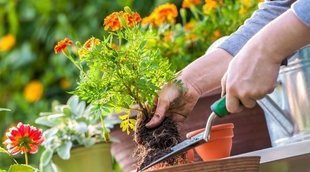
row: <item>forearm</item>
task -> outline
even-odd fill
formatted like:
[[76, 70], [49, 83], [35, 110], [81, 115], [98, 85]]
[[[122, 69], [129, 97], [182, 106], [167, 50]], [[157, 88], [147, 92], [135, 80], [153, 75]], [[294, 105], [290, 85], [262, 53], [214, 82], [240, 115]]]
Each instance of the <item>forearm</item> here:
[[282, 14], [283, 13], [288, 10], [293, 2], [293, 0], [276, 0], [272, 1], [265, 1], [253, 15], [247, 20], [245, 22], [242, 26], [240, 26], [238, 30], [229, 36], [229, 38], [222, 43], [219, 47], [223, 49], [229, 53], [233, 56], [235, 56], [240, 50], [248, 41], [250, 39], [266, 25], [271, 21]]
[[260, 57], [263, 58], [272, 58], [269, 60], [274, 60], [274, 62], [279, 63], [284, 59], [295, 52], [297, 50], [310, 43], [310, 27], [307, 27], [304, 23], [299, 20], [292, 10], [289, 10], [279, 17], [270, 23], [252, 38], [246, 46], [250, 46], [254, 49], [258, 49], [261, 51], [265, 51], [265, 55], [266, 54], [270, 56]]
[[215, 49], [215, 50], [201, 57], [193, 62], [181, 71], [181, 72], [178, 78], [183, 81], [183, 82], [187, 87], [190, 86], [197, 90], [198, 93], [202, 96], [205, 94], [209, 93], [220, 88], [220, 85], [221, 79], [226, 71], [229, 63], [231, 61], [232, 57], [230, 54], [223, 50], [218, 48]]

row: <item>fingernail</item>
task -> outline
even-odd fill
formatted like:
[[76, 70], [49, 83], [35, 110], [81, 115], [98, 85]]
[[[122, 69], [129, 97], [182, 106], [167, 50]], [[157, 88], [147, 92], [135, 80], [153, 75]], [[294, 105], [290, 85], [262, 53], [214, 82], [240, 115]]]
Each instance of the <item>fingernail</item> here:
[[153, 123], [152, 120], [148, 122], [145, 126], [147, 127], [151, 127]]

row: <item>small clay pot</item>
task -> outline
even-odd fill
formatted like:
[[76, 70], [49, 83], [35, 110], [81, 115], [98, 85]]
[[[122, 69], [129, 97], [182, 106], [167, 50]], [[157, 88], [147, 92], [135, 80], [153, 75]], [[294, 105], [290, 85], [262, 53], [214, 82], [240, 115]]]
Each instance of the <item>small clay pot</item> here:
[[[232, 146], [232, 139], [234, 135], [233, 130], [234, 126], [233, 123], [226, 123], [228, 124], [223, 124], [212, 126], [210, 137], [210, 140], [207, 142], [194, 148], [198, 155], [205, 161], [215, 160], [217, 159], [229, 157], [230, 155], [231, 150]], [[186, 137], [187, 136], [189, 138], [194, 136], [202, 132], [204, 132], [205, 128], [203, 128], [187, 133]]]

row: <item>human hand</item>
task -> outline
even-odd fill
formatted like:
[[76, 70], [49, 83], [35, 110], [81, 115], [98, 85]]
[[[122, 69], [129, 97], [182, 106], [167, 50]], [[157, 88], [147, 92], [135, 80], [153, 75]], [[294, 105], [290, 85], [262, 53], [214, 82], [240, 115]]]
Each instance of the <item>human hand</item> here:
[[182, 122], [188, 115], [193, 109], [199, 98], [205, 94], [219, 89], [222, 76], [223, 76], [232, 57], [225, 51], [221, 49], [216, 49], [201, 57], [196, 60], [181, 71], [176, 79], [182, 83], [172, 83], [166, 84], [158, 94], [158, 100], [157, 105], [154, 116], [150, 122], [146, 125], [149, 129], [157, 126], [163, 121], [164, 117], [171, 117], [174, 121], [178, 122]]
[[228, 111], [232, 113], [241, 111], [244, 107], [251, 108], [255, 106], [257, 100], [262, 98], [267, 94], [272, 92], [276, 84], [276, 80], [281, 62], [287, 57], [297, 50], [310, 43], [310, 37], [305, 35], [310, 35], [310, 28], [300, 21], [292, 10], [289, 10], [268, 24], [252, 38], [247, 43], [230, 63], [226, 74], [222, 81], [222, 87], [226, 93], [226, 104]]
[[200, 96], [200, 93], [193, 87], [189, 84], [179, 80], [179, 81], [173, 83], [169, 83], [164, 86], [159, 93], [157, 103], [156, 110], [152, 119], [146, 125], [146, 127], [151, 128], [158, 126], [164, 119], [166, 117], [170, 117], [176, 122], [183, 122], [194, 107], [198, 100]]
[[222, 88], [222, 96], [226, 93], [226, 106], [228, 111], [232, 113], [236, 113], [241, 111], [245, 108], [253, 108], [256, 104], [256, 100], [263, 98], [266, 94], [271, 93], [274, 89], [276, 85], [276, 81], [281, 63], [274, 61], [271, 57], [277, 55], [272, 53], [266, 53], [266, 51], [261, 51], [251, 46], [247, 46], [238, 53], [230, 63], [227, 71], [223, 77], [221, 82]]

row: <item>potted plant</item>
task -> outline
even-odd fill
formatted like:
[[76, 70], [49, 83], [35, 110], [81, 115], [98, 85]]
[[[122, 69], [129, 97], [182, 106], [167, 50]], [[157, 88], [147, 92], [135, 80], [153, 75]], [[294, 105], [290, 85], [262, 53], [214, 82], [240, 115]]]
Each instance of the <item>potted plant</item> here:
[[44, 126], [48, 128], [43, 133], [45, 140], [43, 143], [44, 149], [45, 149], [41, 155], [40, 164], [40, 171], [56, 171], [56, 167], [58, 172], [79, 171], [88, 171], [97, 172], [105, 170], [112, 171], [112, 158], [110, 152], [110, 140], [108, 130], [105, 125], [109, 122], [103, 123], [99, 122], [103, 120], [103, 116], [99, 115], [97, 110], [91, 105], [87, 106], [84, 101], [80, 101], [77, 96], [70, 97], [65, 105], [54, 103], [52, 112], [44, 112], [40, 113], [40, 117], [36, 119], [36, 123]]
[[[123, 112], [124, 114], [120, 116], [121, 122], [120, 126], [124, 132], [130, 133], [130, 130], [135, 129], [135, 140], [138, 145], [137, 153], [135, 155], [139, 160], [138, 168], [142, 167], [151, 161], [154, 156], [160, 156], [168, 149], [181, 141], [176, 125], [171, 119], [166, 118], [160, 127], [153, 129], [149, 129], [145, 128], [145, 124], [150, 120], [153, 114], [154, 102], [157, 92], [164, 83], [171, 82], [179, 83], [175, 79], [175, 72], [170, 68], [170, 64], [167, 58], [163, 57], [158, 49], [154, 48], [154, 41], [157, 35], [150, 29], [146, 29], [140, 25], [141, 20], [140, 15], [126, 6], [123, 11], [113, 13], [105, 18], [104, 23], [104, 29], [108, 31], [106, 36], [101, 39], [92, 37], [83, 44], [77, 43], [77, 51], [78, 57], [75, 57], [73, 53], [66, 48], [70, 45], [72, 45], [72, 41], [66, 38], [55, 47], [55, 52], [63, 52], [73, 63], [80, 71], [80, 78], [78, 85], [74, 93], [84, 100], [92, 104], [101, 111], [107, 114], [114, 112]], [[179, 155], [162, 163], [166, 166], [184, 163], [185, 155]], [[137, 120], [130, 118], [130, 113], [134, 109], [137, 113]], [[172, 142], [165, 142], [168, 144], [162, 144], [169, 136]], [[167, 135], [159, 134], [168, 129]]]
[[[29, 165], [29, 163], [28, 158], [29, 154], [34, 154], [38, 152], [39, 147], [43, 141], [42, 132], [42, 130], [30, 125], [19, 122], [16, 126], [10, 128], [6, 134], [5, 138], [6, 140], [2, 143], [6, 146], [7, 150], [1, 147], [0, 148], [0, 153], [8, 155], [14, 162], [14, 164], [9, 167], [8, 172], [35, 172], [39, 171], [35, 168]], [[19, 164], [13, 157], [13, 156], [18, 154], [23, 154], [25, 158], [25, 163], [23, 164]], [[6, 109], [0, 108], [0, 111], [8, 111], [8, 109]], [[0, 172], [5, 172], [5, 170], [1, 169], [0, 168]]]

